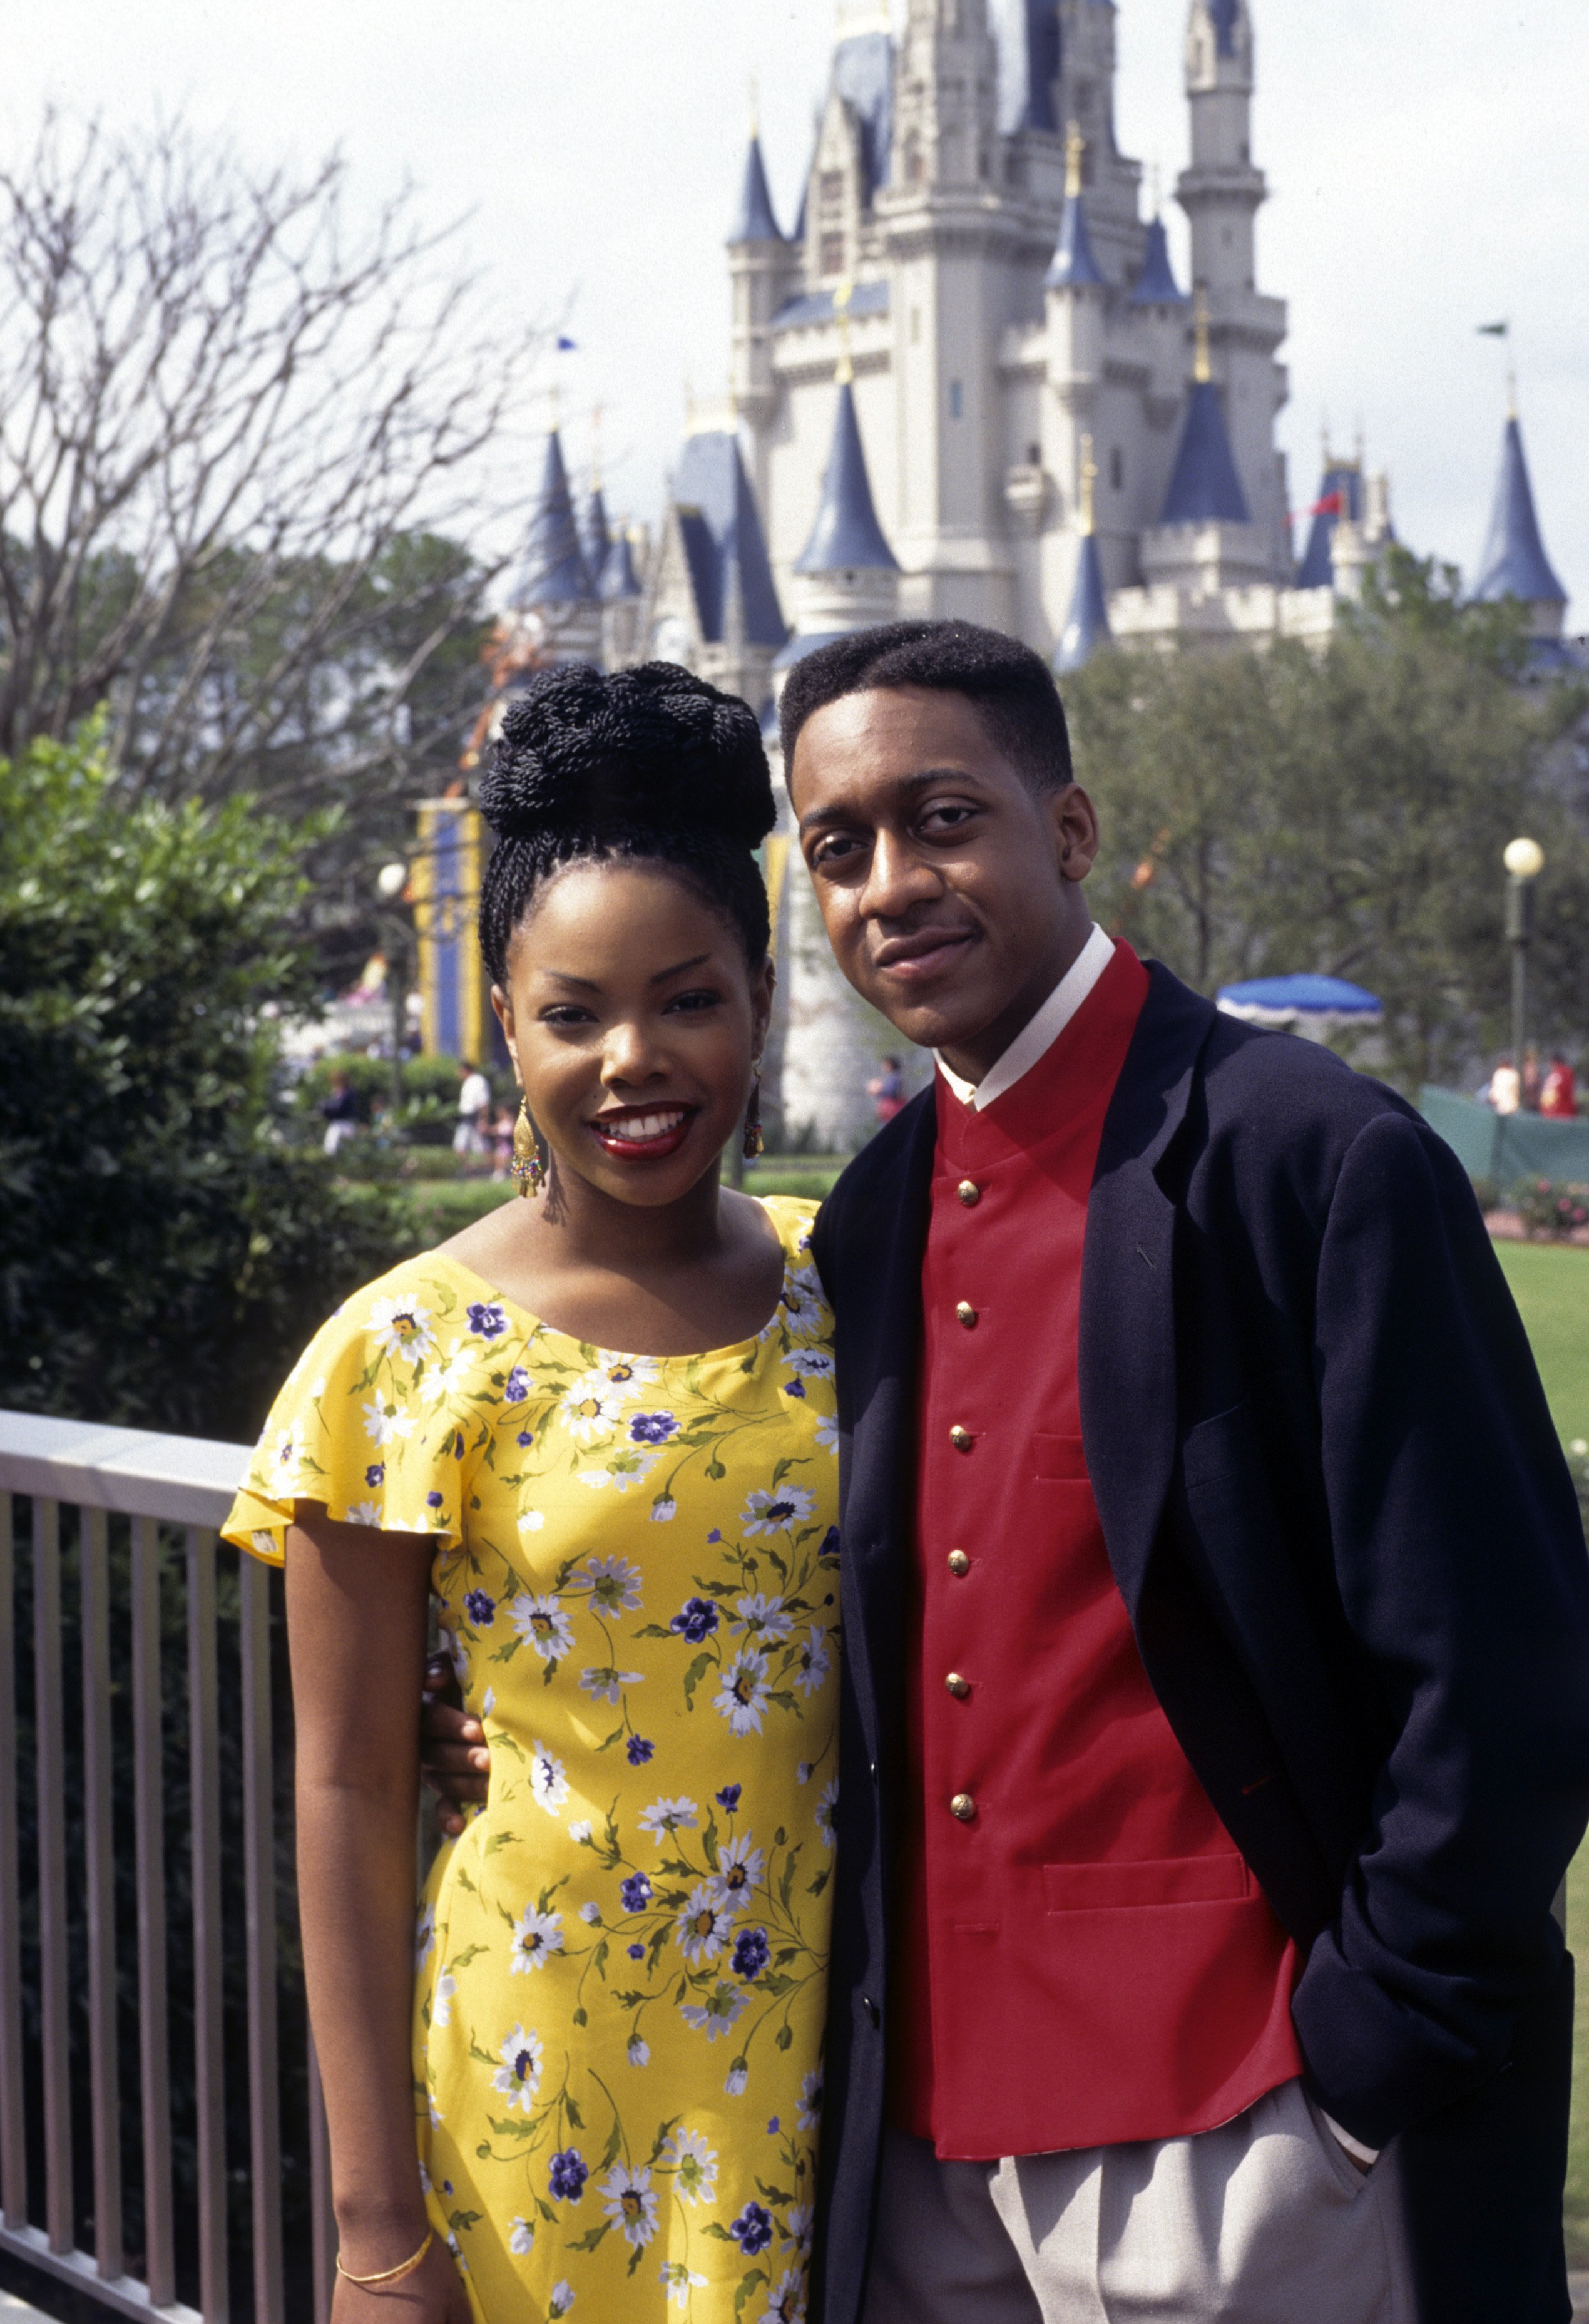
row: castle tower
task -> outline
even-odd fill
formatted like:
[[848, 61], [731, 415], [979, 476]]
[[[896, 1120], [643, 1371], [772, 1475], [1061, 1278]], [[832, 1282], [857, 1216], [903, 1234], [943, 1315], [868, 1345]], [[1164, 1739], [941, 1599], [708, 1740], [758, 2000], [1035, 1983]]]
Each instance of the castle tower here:
[[606, 512], [602, 489], [597, 475], [593, 474], [580, 521], [581, 543], [587, 572], [599, 595], [599, 585], [613, 543]]
[[[1213, 380], [1207, 300], [1199, 290], [1195, 327], [1193, 378], [1188, 392], [1177, 454], [1158, 524], [1144, 540], [1143, 564], [1150, 584], [1170, 585], [1191, 605], [1208, 606], [1226, 591], [1242, 589], [1272, 578], [1272, 545], [1254, 520], [1234, 452], [1221, 392]], [[1189, 619], [1177, 623], [1178, 628], [1194, 626]]]
[[1098, 473], [1091, 435], [1083, 437], [1080, 483], [1079, 535], [1070, 611], [1052, 663], [1057, 676], [1063, 676], [1082, 669], [1094, 654], [1112, 642], [1102, 571], [1098, 557], [1095, 526], [1095, 490]]
[[620, 528], [613, 539], [597, 584], [602, 607], [603, 667], [610, 670], [632, 666], [643, 658], [642, 615], [643, 591], [634, 563], [631, 540], [628, 528]]
[[594, 582], [588, 569], [575, 517], [558, 429], [555, 426], [547, 438], [541, 484], [531, 518], [526, 550], [509, 603], [523, 631], [538, 633], [543, 647], [560, 661], [596, 659], [601, 649], [601, 619]]
[[1031, 223], [1001, 197], [997, 110], [997, 53], [985, 0], [911, 0], [896, 74], [891, 176], [876, 206], [890, 280], [897, 445], [893, 539], [905, 576], [901, 603], [909, 613], [963, 616], [1008, 629], [1015, 625], [1015, 573], [1000, 492], [1007, 455], [997, 361], [1000, 337], [1029, 303], [1014, 263]]
[[[780, 808], [779, 831], [768, 846], [767, 869], [777, 927], [778, 988], [767, 1055], [766, 1084], [775, 1104], [781, 1135], [828, 1150], [853, 1151], [873, 1133], [877, 1121], [866, 1093], [883, 1056], [899, 1049], [898, 1036], [847, 983], [832, 961], [812, 884], [800, 858], [778, 752], [773, 757]], [[877, 516], [855, 402], [848, 344], [839, 362], [831, 442], [814, 522], [794, 572], [791, 593], [797, 629], [774, 666], [777, 681], [804, 655], [835, 638], [891, 621], [898, 612], [899, 567]], [[840, 290], [841, 320], [849, 306], [845, 285]]]
[[753, 124], [748, 148], [738, 209], [728, 241], [731, 303], [730, 392], [734, 410], [748, 433], [751, 452], [752, 480], [759, 503], [767, 503], [766, 431], [776, 407], [771, 323], [790, 283], [797, 254], [781, 233], [771, 200], [758, 135]]
[[1487, 540], [1474, 595], [1481, 603], [1516, 599], [1529, 609], [1531, 635], [1547, 646], [1562, 639], [1567, 595], [1550, 563], [1543, 543], [1516, 409], [1509, 416], [1503, 438], [1502, 462]]
[[1191, 164], [1179, 180], [1178, 196], [1191, 225], [1193, 284], [1207, 294], [1215, 366], [1226, 391], [1226, 410], [1235, 462], [1254, 524], [1269, 540], [1269, 578], [1289, 585], [1292, 562], [1283, 463], [1274, 448], [1274, 423], [1290, 393], [1286, 374], [1273, 357], [1286, 333], [1285, 306], [1257, 292], [1254, 221], [1268, 192], [1263, 173], [1253, 162], [1251, 117], [1254, 84], [1254, 41], [1248, 0], [1192, 0], [1184, 57], [1190, 118]]

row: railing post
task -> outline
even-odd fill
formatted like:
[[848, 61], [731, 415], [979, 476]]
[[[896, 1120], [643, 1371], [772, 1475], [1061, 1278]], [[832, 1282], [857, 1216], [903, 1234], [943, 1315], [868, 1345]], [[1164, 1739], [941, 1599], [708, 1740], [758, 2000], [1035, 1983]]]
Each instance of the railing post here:
[[69, 2074], [69, 1933], [66, 1886], [66, 1810], [61, 1637], [61, 1586], [59, 1502], [41, 1496], [34, 1499], [32, 1549], [41, 1989], [46, 2232], [51, 2251], [65, 2255], [74, 2248], [74, 2200]]
[[163, 1742], [161, 1599], [161, 1547], [158, 1520], [140, 1517], [133, 1520], [132, 1605], [134, 1813], [138, 1934], [138, 1978], [146, 2279], [152, 2307], [168, 2306], [176, 2299], [170, 2142], [167, 1935], [165, 1900]]
[[328, 2129], [317, 2058], [311, 2032], [308, 2043], [309, 2121], [311, 2190], [311, 2259], [314, 2295], [314, 2324], [329, 2324], [335, 2283], [335, 2266], [337, 2241], [332, 2199]]
[[271, 1569], [245, 1555], [240, 1561], [247, 1995], [248, 2000], [254, 2324], [283, 2324], [276, 1922], [275, 1843], [271, 1678]]
[[79, 1511], [82, 1687], [84, 1731], [86, 1880], [88, 1931], [88, 1984], [96, 2263], [100, 2279], [114, 2282], [124, 2273], [123, 2200], [120, 2136], [115, 1865], [114, 1849], [107, 1518], [104, 1510]]
[[197, 2198], [199, 2244], [199, 2309], [207, 2324], [225, 2324], [229, 2314], [224, 2045], [216, 1575], [216, 1535], [207, 1527], [188, 1528], [189, 1753], [193, 1909], [195, 2075], [197, 2097]]
[[0, 2212], [7, 2227], [23, 2227], [27, 2217], [26, 2144], [22, 2041], [22, 1992], [16, 1766], [14, 1567], [14, 1502], [10, 1492], [0, 1493]]

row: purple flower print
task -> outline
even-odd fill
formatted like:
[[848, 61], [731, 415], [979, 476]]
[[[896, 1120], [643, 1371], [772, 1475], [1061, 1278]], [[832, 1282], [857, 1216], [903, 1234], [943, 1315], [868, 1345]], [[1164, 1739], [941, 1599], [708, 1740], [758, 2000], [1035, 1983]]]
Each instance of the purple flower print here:
[[467, 1592], [464, 1600], [464, 1610], [473, 1627], [482, 1629], [491, 1627], [494, 1619], [495, 1601], [486, 1591], [477, 1589]]
[[652, 1742], [637, 1735], [631, 1735], [626, 1747], [629, 1763], [635, 1767], [644, 1765], [653, 1758], [655, 1747]]
[[629, 1430], [631, 1442], [652, 1445], [663, 1445], [678, 1432], [679, 1423], [670, 1412], [642, 1412], [632, 1416]]
[[725, 1786], [715, 1794], [716, 1802], [730, 1815], [737, 1812], [743, 1787], [739, 1784], [731, 1784]]
[[643, 1910], [652, 1895], [652, 1883], [644, 1873], [637, 1873], [625, 1879], [620, 1886], [620, 1899], [626, 1911], [632, 1914]]
[[384, 1463], [374, 1463], [366, 1468], [365, 1481], [367, 1486], [373, 1489], [381, 1486], [383, 1482], [385, 1471]]
[[[527, 1400], [529, 1393], [529, 1375], [524, 1366], [515, 1366], [510, 1372], [505, 1386], [504, 1394], [508, 1404], [519, 1404]], [[528, 1441], [521, 1438], [521, 1442]]]
[[672, 1618], [669, 1628], [692, 1644], [698, 1645], [719, 1628], [719, 1611], [713, 1600], [696, 1597], [687, 1600], [681, 1611]]
[[549, 2180], [550, 2192], [554, 2200], [565, 2200], [575, 2203], [580, 2200], [589, 2172], [578, 2150], [571, 2149], [556, 2153], [551, 2160]]
[[766, 1932], [761, 1928], [749, 1928], [739, 1932], [731, 1958], [731, 1965], [735, 1973], [747, 1982], [753, 1980], [767, 1966], [771, 1953]]
[[747, 2257], [753, 2256], [767, 2248], [772, 2240], [773, 2224], [769, 2212], [759, 2204], [749, 2201], [739, 2217], [731, 2223], [729, 2229], [730, 2236], [739, 2243], [742, 2251]]
[[467, 1312], [467, 1319], [472, 1331], [489, 1341], [503, 1335], [509, 1328], [506, 1313], [499, 1303], [477, 1303], [470, 1304]]

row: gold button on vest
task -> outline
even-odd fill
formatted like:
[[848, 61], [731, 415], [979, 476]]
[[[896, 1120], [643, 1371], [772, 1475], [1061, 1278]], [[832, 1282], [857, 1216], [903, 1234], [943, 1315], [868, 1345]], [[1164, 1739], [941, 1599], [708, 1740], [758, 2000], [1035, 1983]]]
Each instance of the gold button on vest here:
[[974, 1441], [971, 1433], [962, 1426], [955, 1425], [950, 1429], [950, 1441], [954, 1449], [962, 1452], [970, 1451]]
[[968, 1330], [975, 1328], [979, 1320], [978, 1311], [964, 1300], [957, 1304], [956, 1312], [958, 1322]]
[[951, 1695], [958, 1700], [964, 1700], [971, 1691], [969, 1683], [962, 1676], [954, 1672], [946, 1675], [944, 1683]]
[[959, 1201], [968, 1208], [975, 1207], [981, 1200], [981, 1189], [976, 1183], [968, 1179], [960, 1182], [957, 1189]]
[[951, 1573], [960, 1578], [969, 1572], [970, 1561], [967, 1554], [959, 1548], [949, 1553], [947, 1562]]
[[960, 1794], [954, 1796], [950, 1803], [951, 1812], [960, 1821], [968, 1822], [973, 1820], [977, 1812], [975, 1800], [969, 1794]]

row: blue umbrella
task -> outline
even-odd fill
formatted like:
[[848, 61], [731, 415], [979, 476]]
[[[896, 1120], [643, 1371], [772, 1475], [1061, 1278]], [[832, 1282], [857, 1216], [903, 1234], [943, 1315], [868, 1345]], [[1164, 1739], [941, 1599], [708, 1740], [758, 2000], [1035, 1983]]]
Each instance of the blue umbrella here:
[[1343, 1023], [1364, 1024], [1379, 1021], [1382, 1016], [1382, 1001], [1365, 990], [1343, 980], [1318, 974], [1303, 974], [1254, 980], [1220, 988], [1216, 1000], [1220, 1011], [1254, 1023], [1272, 1027], [1305, 1026], [1309, 1030], [1323, 1031]]

